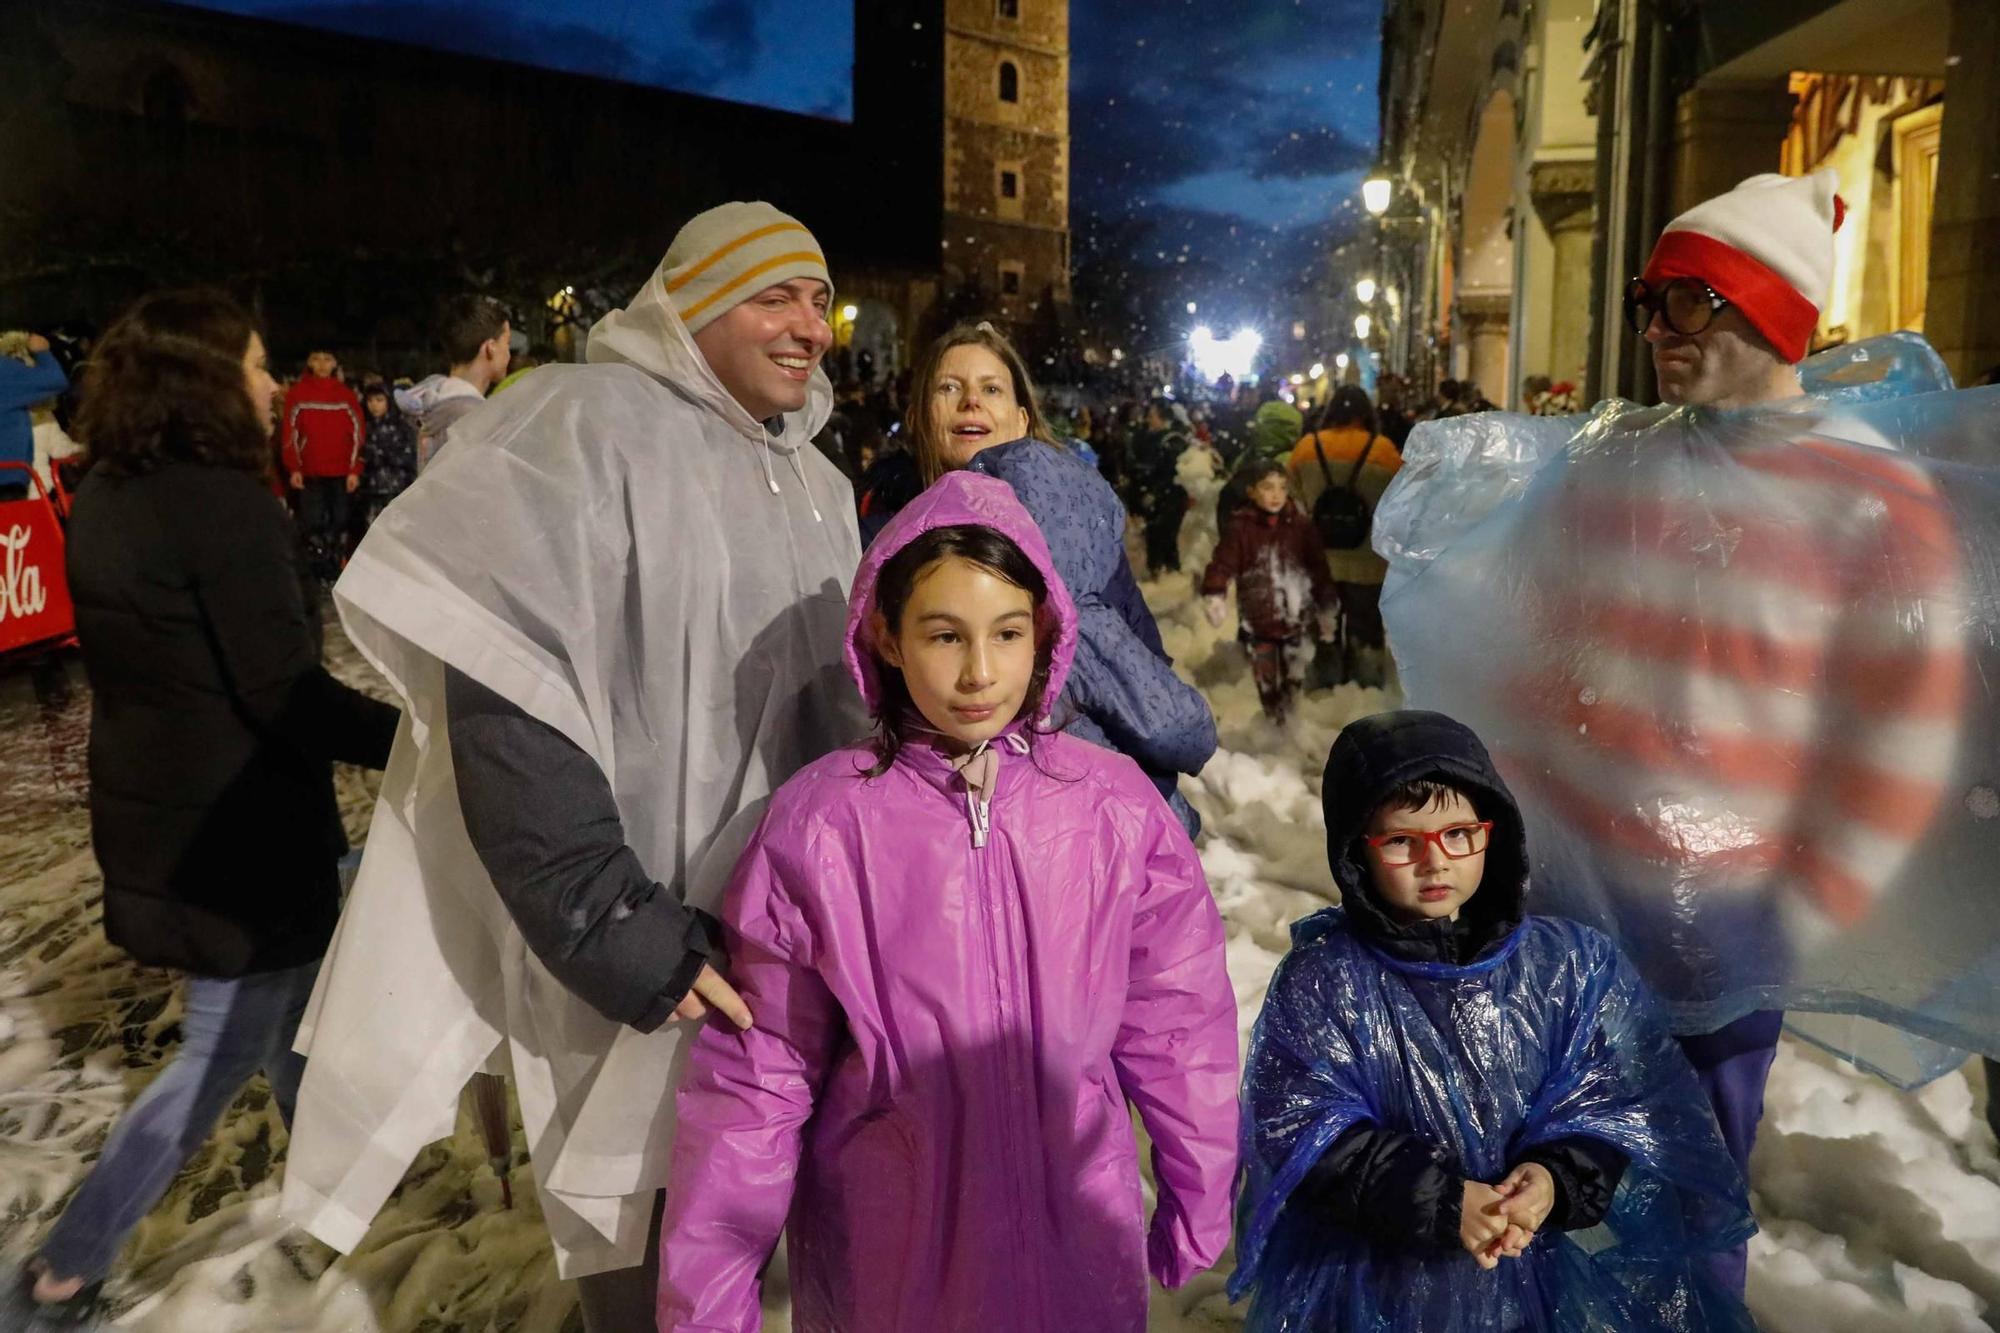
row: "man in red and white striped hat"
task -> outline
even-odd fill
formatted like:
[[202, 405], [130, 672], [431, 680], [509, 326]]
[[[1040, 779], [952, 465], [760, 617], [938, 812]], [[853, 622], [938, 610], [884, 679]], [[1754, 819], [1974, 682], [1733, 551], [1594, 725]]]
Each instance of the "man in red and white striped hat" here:
[[1801, 179], [1772, 174], [1751, 177], [1730, 191], [1695, 206], [1668, 225], [1641, 276], [1630, 284], [1626, 297], [1627, 317], [1649, 342], [1663, 402], [1734, 409], [1801, 396], [1795, 365], [1805, 357], [1831, 284], [1834, 261], [1833, 236], [1845, 214], [1834, 171], [1823, 170]]
[[[1554, 821], [1553, 837], [1584, 848], [1598, 887], [1550, 883], [1543, 903], [1611, 932], [1666, 1001], [1735, 1160], [1747, 1170], [1796, 960], [1848, 929], [1866, 931], [1937, 814], [1956, 750], [1967, 681], [1955, 525], [1928, 474], [1804, 393], [1798, 373], [1831, 285], [1842, 206], [1831, 170], [1805, 177], [1757, 176], [1675, 218], [1624, 297], [1628, 324], [1650, 344], [1663, 402], [1693, 415], [1633, 409], [1572, 450], [1559, 482], [1544, 488], [1519, 561], [1523, 606], [1548, 650], [1525, 671], [1504, 674], [1503, 764]], [[1717, 1255], [1717, 1277], [1742, 1292], [1745, 1255]]]

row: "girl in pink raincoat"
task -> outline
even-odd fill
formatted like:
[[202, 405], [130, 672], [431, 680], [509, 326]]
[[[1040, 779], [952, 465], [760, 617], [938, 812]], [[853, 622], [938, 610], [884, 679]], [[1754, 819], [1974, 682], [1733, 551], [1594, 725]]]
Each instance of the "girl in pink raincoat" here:
[[[660, 1330], [756, 1330], [759, 1272], [787, 1225], [795, 1327], [803, 1333], [950, 1333], [954, 1330], [1144, 1330], [1148, 1272], [1172, 1287], [1212, 1264], [1228, 1239], [1237, 1123], [1238, 1035], [1221, 923], [1192, 846], [1168, 807], [1132, 760], [1049, 729], [1044, 709], [1059, 696], [1075, 645], [1076, 612], [1037, 527], [1004, 482], [953, 472], [905, 508], [871, 547], [853, 584], [846, 656], [881, 734], [809, 765], [775, 794], [723, 900], [731, 976], [756, 1020], [747, 1033], [712, 1024], [699, 1036], [683, 1090], [664, 1220], [658, 1318]], [[1158, 1202], [1148, 1235], [1129, 1102], [1151, 1135]]]

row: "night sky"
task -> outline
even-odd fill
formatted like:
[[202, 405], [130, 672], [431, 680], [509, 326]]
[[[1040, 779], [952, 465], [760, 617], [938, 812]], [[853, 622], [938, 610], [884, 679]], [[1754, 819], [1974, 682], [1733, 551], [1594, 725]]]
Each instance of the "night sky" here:
[[404, 0], [180, 0], [204, 8], [592, 75], [834, 119], [852, 120], [853, 6], [840, 0], [508, 0], [460, 0], [456, 3]]
[[[1241, 319], [1269, 327], [1301, 315], [1331, 245], [1354, 231], [1362, 219], [1357, 194], [1377, 137], [1380, 0], [1072, 0], [1072, 227], [1079, 298], [1136, 278], [1154, 312], [1195, 299], [1218, 326]], [[852, 119], [855, 26], [848, 0], [189, 0], [206, 8], [540, 65], [826, 117]]]
[[1072, 0], [1072, 216], [1077, 262], [1181, 269], [1174, 284], [1221, 325], [1231, 319], [1270, 320], [1289, 311], [1330, 246], [1363, 219], [1357, 194], [1376, 145], [1380, 0]]

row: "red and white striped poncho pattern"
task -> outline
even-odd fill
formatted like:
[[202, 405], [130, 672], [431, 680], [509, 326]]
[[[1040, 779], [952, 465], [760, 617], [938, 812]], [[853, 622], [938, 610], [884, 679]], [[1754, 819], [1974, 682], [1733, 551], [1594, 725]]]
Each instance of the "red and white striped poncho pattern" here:
[[1689, 468], [1654, 473], [1614, 458], [1572, 461], [1561, 496], [1544, 511], [1563, 527], [1563, 566], [1521, 570], [1544, 650], [1532, 673], [1510, 681], [1518, 727], [1502, 765], [1596, 850], [1601, 867], [1628, 889], [1671, 885], [1677, 912], [1698, 913], [1702, 894], [1779, 891], [1788, 925], [1806, 939], [1861, 920], [1876, 907], [1939, 812], [1953, 767], [1969, 682], [1956, 525], [1929, 475], [1893, 450], [1852, 442], [1838, 421], [1818, 421], [1810, 433], [1717, 452], [1713, 484], [1688, 485]]

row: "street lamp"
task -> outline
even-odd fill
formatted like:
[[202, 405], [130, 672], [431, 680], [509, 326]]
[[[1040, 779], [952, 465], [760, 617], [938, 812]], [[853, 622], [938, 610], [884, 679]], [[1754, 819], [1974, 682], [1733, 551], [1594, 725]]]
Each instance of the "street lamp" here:
[[1371, 304], [1377, 293], [1377, 285], [1374, 279], [1365, 277], [1357, 281], [1355, 288], [1356, 295], [1362, 304]]
[[1354, 330], [1357, 339], [1363, 342], [1367, 341], [1370, 335], [1372, 327], [1372, 319], [1368, 314], [1364, 313], [1356, 316], [1354, 323]]
[[1196, 314], [1198, 308], [1197, 303], [1193, 301], [1186, 302], [1186, 312], [1190, 315]]
[[1389, 209], [1392, 192], [1392, 183], [1383, 171], [1378, 167], [1363, 183], [1361, 187], [1364, 206], [1370, 215], [1380, 217]]
[[853, 304], [846, 304], [841, 307], [840, 313], [842, 318], [845, 322], [852, 323], [858, 317], [858, 307]]
[[1337, 368], [1344, 371], [1350, 365], [1350, 359], [1348, 353], [1342, 352], [1336, 355], [1335, 363]]
[[1315, 362], [1310, 368], [1308, 374], [1311, 379], [1316, 381], [1325, 375], [1325, 365], [1321, 362]]

